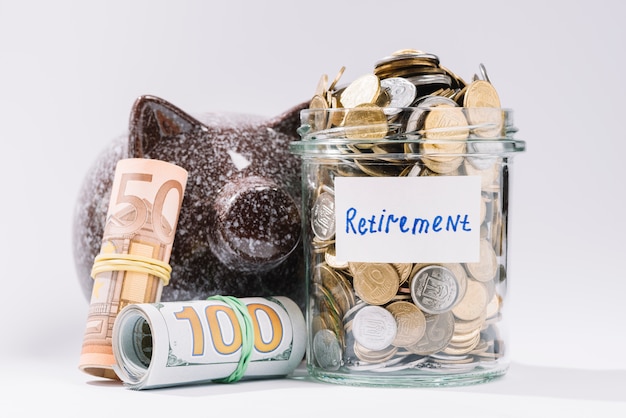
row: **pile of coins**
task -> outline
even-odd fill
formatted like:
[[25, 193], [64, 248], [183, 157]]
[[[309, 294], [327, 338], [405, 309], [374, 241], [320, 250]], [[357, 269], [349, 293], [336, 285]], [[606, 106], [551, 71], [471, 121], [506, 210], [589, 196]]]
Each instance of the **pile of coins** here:
[[[496, 362], [504, 356], [501, 322], [506, 282], [506, 218], [508, 211], [508, 171], [505, 157], [497, 156], [503, 149], [502, 140], [514, 131], [483, 66], [470, 84], [441, 65], [437, 56], [415, 50], [401, 50], [377, 62], [372, 73], [364, 75], [344, 87], [338, 87], [344, 67], [329, 85], [327, 75], [322, 76], [311, 102], [309, 111], [305, 111], [300, 132], [304, 140], [326, 141], [328, 152], [340, 155], [321, 164], [311, 164], [302, 172], [309, 189], [310, 249], [309, 314], [312, 337], [310, 350], [314, 366], [326, 371], [381, 373], [464, 373]], [[392, 263], [339, 261], [335, 254], [334, 178], [342, 176], [438, 176], [481, 176], [481, 220], [480, 261], [475, 263]]]

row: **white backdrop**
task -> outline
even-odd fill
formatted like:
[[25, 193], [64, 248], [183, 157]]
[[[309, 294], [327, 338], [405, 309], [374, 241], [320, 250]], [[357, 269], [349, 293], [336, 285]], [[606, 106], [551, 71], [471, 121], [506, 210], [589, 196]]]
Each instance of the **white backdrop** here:
[[345, 65], [344, 82], [371, 71], [375, 61], [399, 49], [414, 48], [437, 54], [444, 65], [469, 80], [483, 62], [504, 106], [514, 109], [519, 138], [527, 141], [527, 151], [514, 159], [511, 224], [511, 352], [515, 363], [551, 368], [626, 371], [625, 301], [626, 297], [624, 187], [626, 88], [624, 4], [617, 1], [409, 1], [242, 1], [212, 2], [190, 1], [0, 1], [0, 138], [1, 144], [0, 259], [2, 267], [0, 297], [0, 358], [10, 358], [17, 364], [55, 363], [76, 370], [88, 304], [79, 289], [71, 247], [71, 227], [74, 205], [83, 175], [105, 145], [127, 129], [129, 110], [140, 94], [158, 95], [190, 113], [225, 111], [273, 116], [311, 97], [321, 74], [332, 76]]

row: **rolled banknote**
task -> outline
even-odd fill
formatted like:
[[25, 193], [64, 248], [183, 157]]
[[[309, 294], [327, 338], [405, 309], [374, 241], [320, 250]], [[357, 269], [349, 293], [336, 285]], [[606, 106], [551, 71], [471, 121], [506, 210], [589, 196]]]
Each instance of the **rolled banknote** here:
[[[118, 314], [113, 330], [113, 350], [116, 361], [113, 369], [129, 389], [146, 389], [200, 383], [236, 381], [240, 379], [278, 377], [286, 376], [293, 371], [304, 358], [306, 338], [305, 321], [301, 310], [295, 302], [284, 296], [269, 297], [252, 297], [239, 299], [239, 309], [226, 299], [216, 299], [129, 305]], [[244, 311], [245, 320], [237, 313], [237, 309]]]
[[112, 366], [115, 362], [111, 342], [113, 325], [118, 312], [128, 304], [160, 301], [162, 287], [169, 282], [171, 267], [168, 265], [187, 179], [187, 171], [180, 167], [160, 160], [144, 159], [123, 159], [117, 163], [102, 241], [100, 254], [95, 258], [91, 275], [94, 281], [78, 369], [95, 376], [116, 379]]

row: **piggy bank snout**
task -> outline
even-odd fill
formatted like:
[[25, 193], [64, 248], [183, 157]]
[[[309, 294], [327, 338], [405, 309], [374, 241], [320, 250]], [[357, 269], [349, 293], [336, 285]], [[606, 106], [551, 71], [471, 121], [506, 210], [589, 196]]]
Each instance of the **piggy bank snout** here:
[[269, 270], [284, 261], [294, 250], [300, 241], [301, 229], [301, 220], [298, 206], [290, 194], [270, 180], [260, 177], [247, 177], [227, 184], [219, 192], [213, 203], [212, 218], [209, 224], [209, 245], [215, 256], [229, 269], [245, 272], [256, 272]]

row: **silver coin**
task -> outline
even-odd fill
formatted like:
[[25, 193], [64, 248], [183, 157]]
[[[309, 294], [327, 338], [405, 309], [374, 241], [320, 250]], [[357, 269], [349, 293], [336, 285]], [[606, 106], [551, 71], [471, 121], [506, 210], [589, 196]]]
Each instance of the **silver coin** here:
[[428, 355], [436, 353], [444, 349], [449, 343], [454, 333], [455, 320], [452, 312], [447, 312], [437, 315], [426, 314], [426, 331], [424, 335], [418, 343], [405, 348], [412, 353], [420, 355]]
[[485, 67], [484, 64], [480, 63], [479, 67], [481, 74], [482, 80], [486, 80], [484, 81], [490, 82], [490, 80], [489, 78]]
[[415, 84], [412, 83], [405, 78], [401, 77], [392, 77], [381, 80], [381, 88], [385, 89], [388, 92], [390, 99], [388, 106], [383, 110], [386, 115], [394, 115], [400, 113], [402, 108], [410, 106], [416, 98], [416, 89]]
[[397, 333], [397, 323], [393, 316], [389, 311], [382, 307], [374, 305], [370, 305], [359, 310], [356, 314], [353, 321], [352, 330], [355, 340], [362, 346], [370, 350], [381, 350], [387, 348], [394, 340]]
[[331, 370], [333, 371], [338, 370], [342, 362], [342, 350], [338, 339], [334, 332], [328, 329], [320, 329], [315, 335], [313, 341], [313, 351], [317, 364], [322, 368], [326, 370]]
[[334, 198], [329, 192], [321, 192], [317, 198], [311, 210], [311, 223], [313, 231], [316, 237], [323, 241], [331, 240], [335, 233], [335, 207]]
[[449, 98], [441, 96], [426, 96], [420, 99], [416, 104], [415, 108], [409, 117], [406, 123], [406, 134], [419, 135], [418, 131], [422, 130], [424, 125], [424, 121], [431, 108], [440, 105], [449, 105], [454, 107], [458, 106], [456, 102]]
[[422, 311], [432, 314], [438, 314], [449, 311], [457, 302], [459, 298], [460, 286], [459, 280], [451, 270], [445, 267], [438, 265], [429, 265], [419, 270], [411, 280], [410, 286], [412, 300]]
[[408, 81], [417, 86], [430, 85], [440, 84], [449, 87], [452, 85], [452, 81], [451, 77], [445, 74], [423, 74], [406, 78]]

